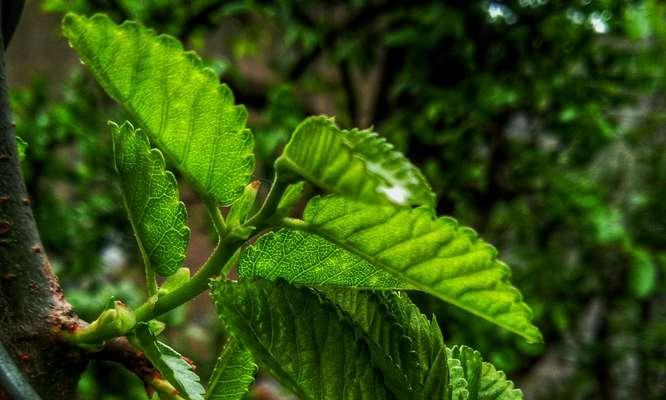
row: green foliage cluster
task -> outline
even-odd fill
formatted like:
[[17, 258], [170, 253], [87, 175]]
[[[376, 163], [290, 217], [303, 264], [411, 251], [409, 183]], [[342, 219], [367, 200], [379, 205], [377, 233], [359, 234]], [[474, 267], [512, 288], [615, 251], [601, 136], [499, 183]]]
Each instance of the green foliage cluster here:
[[[428, 297], [412, 296], [422, 309], [437, 315], [446, 329], [447, 343], [474, 343], [493, 363], [523, 379], [552, 359], [553, 353], [564, 355], [570, 374], [557, 379], [540, 398], [662, 397], [666, 340], [664, 306], [664, 244], [665, 147], [663, 131], [665, 8], [656, 1], [545, 2], [541, 1], [306, 2], [198, 1], [181, 5], [166, 1], [107, 1], [103, 2], [47, 0], [43, 4], [51, 11], [107, 12], [117, 20], [134, 19], [178, 37], [195, 50], [220, 41], [229, 57], [210, 64], [256, 117], [248, 122], [254, 131], [259, 176], [267, 176], [271, 160], [312, 107], [328, 98], [341, 126], [372, 125], [421, 168], [437, 195], [437, 210], [478, 228], [485, 238], [498, 246], [513, 268], [513, 279], [529, 300], [550, 349], [526, 345]], [[53, 164], [27, 176], [46, 246], [61, 259], [64, 282], [91, 279], [100, 251], [120, 231], [129, 231], [120, 218], [122, 201], [114, 190], [89, 192], [91, 187], [105, 186], [113, 173], [109, 137], [98, 132], [107, 119], [123, 120], [83, 76], [69, 82], [64, 98], [52, 107], [45, 82], [13, 96], [18, 130], [27, 143], [25, 169]], [[70, 288], [68, 294], [89, 319], [94, 317], [111, 294], [130, 299], [137, 296], [126, 282], [120, 287], [102, 289], [94, 308], [90, 297]], [[237, 61], [256, 58], [264, 61], [279, 78], [268, 84], [255, 84]], [[308, 233], [279, 231], [261, 240], [268, 246], [277, 245], [282, 235], [302, 235], [304, 249], [321, 245], [321, 239]], [[81, 156], [78, 163], [62, 163], [55, 152], [40, 150], [73, 145]], [[52, 182], [74, 182], [75, 193], [65, 204], [53, 192]], [[320, 265], [356, 258], [354, 253], [338, 251]], [[270, 280], [278, 278], [270, 267], [253, 269]], [[286, 278], [295, 284], [309, 284], [310, 275]], [[374, 92], [358, 82], [377, 80]], [[35, 135], [44, 131], [61, 134]]]
[[[67, 335], [69, 341], [90, 347], [117, 336], [127, 336], [161, 373], [144, 381], [163, 399], [241, 398], [248, 387], [238, 387], [238, 382], [250, 383], [256, 363], [301, 398], [496, 399], [522, 398], [522, 393], [468, 347], [447, 348], [436, 320], [429, 321], [399, 289], [422, 290], [537, 343], [542, 338], [538, 330], [531, 322], [532, 312], [509, 281], [509, 267], [496, 259], [497, 251], [451, 218], [438, 218], [432, 206], [434, 195], [419, 170], [375, 134], [364, 131], [341, 131], [326, 117], [310, 117], [298, 126], [275, 165], [275, 178], [267, 196], [260, 204], [249, 178], [253, 170], [252, 135], [244, 126], [247, 111], [234, 103], [230, 90], [191, 52], [185, 52], [178, 41], [128, 21], [118, 26], [102, 13], [89, 18], [70, 13], [63, 20], [63, 34], [107, 93], [125, 108], [145, 131], [135, 129], [130, 123], [112, 124], [115, 162], [125, 205], [144, 260], [148, 299], [134, 311], [117, 301], [92, 323]], [[206, 291], [209, 285], [219, 316], [231, 336], [211, 378], [207, 394], [187, 361], [156, 337], [166, 326], [155, 318]], [[166, 170], [161, 150], [204, 199], [220, 241], [207, 262], [191, 277], [182, 264], [189, 237], [184, 204], [179, 201], [175, 176]], [[302, 236], [282, 236], [283, 246], [264, 247], [264, 237], [252, 244], [244, 240], [266, 228], [282, 228], [283, 235], [302, 231], [327, 243], [306, 253], [299, 246]], [[299, 197], [308, 202], [301, 219], [288, 217]], [[344, 264], [320, 265], [333, 254], [351, 261], [353, 276]], [[229, 280], [225, 273], [238, 260], [240, 281]], [[304, 186], [330, 193], [325, 197], [305, 195]], [[298, 268], [281, 262], [285, 252], [297, 258]], [[257, 273], [270, 264], [274, 280], [265, 280]], [[302, 274], [310, 274], [305, 286], [294, 283]], [[218, 207], [231, 205], [226, 219]], [[230, 371], [227, 363], [242, 363], [242, 367]], [[157, 274], [167, 277], [158, 290]], [[331, 270], [338, 279], [331, 286]], [[152, 150], [148, 137], [159, 147]], [[225, 377], [234, 384], [225, 386]]]

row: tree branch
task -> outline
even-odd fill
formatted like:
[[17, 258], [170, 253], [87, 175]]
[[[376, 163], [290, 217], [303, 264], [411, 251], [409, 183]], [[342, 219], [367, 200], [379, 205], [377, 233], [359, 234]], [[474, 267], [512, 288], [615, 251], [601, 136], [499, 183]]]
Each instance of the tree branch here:
[[[77, 326], [78, 320], [73, 314], [71, 306], [65, 301], [62, 291], [52, 271], [48, 260], [44, 252], [21, 173], [17, 152], [14, 127], [9, 106], [4, 47], [0, 46], [0, 294], [0, 341], [36, 391], [44, 398], [55, 399], [69, 399], [75, 396], [78, 379], [87, 362], [81, 350], [63, 341], [60, 332]], [[0, 388], [0, 398], [4, 394]]]
[[158, 391], [164, 399], [183, 399], [178, 394], [177, 389], [161, 377], [160, 373], [150, 362], [141, 351], [132, 346], [125, 337], [120, 337], [107, 341], [104, 345], [101, 351], [90, 354], [91, 359], [116, 362], [135, 374], [143, 381], [147, 392], [150, 398], [154, 390]]

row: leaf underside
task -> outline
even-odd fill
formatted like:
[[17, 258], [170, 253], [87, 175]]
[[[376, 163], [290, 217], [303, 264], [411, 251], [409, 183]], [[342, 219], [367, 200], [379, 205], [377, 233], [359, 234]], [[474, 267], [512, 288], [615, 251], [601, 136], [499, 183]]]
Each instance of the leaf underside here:
[[184, 51], [179, 41], [170, 36], [158, 35], [153, 31], [133, 22], [116, 25], [105, 15], [97, 14], [89, 18], [70, 13], [63, 19], [63, 32], [84, 63], [111, 97], [122, 104], [153, 140], [202, 193], [223, 205], [228, 205], [238, 197], [249, 180], [254, 168], [253, 141], [251, 134], [246, 127], [247, 112], [244, 107], [235, 105], [232, 92], [226, 85], [220, 85], [217, 77], [195, 53]]
[[520, 292], [509, 283], [510, 270], [505, 264], [497, 259], [497, 251], [490, 245], [479, 239], [472, 229], [459, 226], [452, 218], [437, 218], [432, 210], [425, 207], [415, 208], [400, 208], [388, 205], [372, 205], [336, 196], [314, 197], [308, 204], [304, 212], [305, 224], [301, 228], [324, 238], [340, 246], [371, 264], [381, 268], [415, 288], [420, 289], [518, 334], [533, 342], [542, 341], [539, 331], [531, 322], [531, 309], [523, 302]]
[[146, 323], [139, 323], [134, 331], [141, 348], [146, 356], [152, 364], [161, 374], [164, 378], [168, 381], [179, 391], [179, 395], [188, 400], [203, 400], [204, 389], [199, 382], [199, 377], [194, 373], [191, 365], [177, 352], [162, 342], [158, 341]]
[[330, 192], [343, 194], [348, 197], [370, 202], [380, 201], [404, 205], [433, 205], [434, 195], [419, 170], [384, 140], [371, 132], [355, 130], [351, 131], [340, 130], [331, 118], [320, 116], [307, 118], [297, 127], [282, 154], [275, 162], [278, 173], [284, 175], [295, 174]]
[[147, 266], [163, 276], [170, 276], [181, 266], [186, 254], [190, 233], [187, 223], [187, 213], [184, 204], [179, 201], [178, 187], [175, 178], [171, 172], [165, 170], [164, 158], [159, 150], [151, 149], [147, 138], [140, 130], [135, 130], [128, 121], [120, 126], [113, 124], [113, 142], [116, 170], [118, 174], [126, 209], [138, 243]]
[[241, 343], [233, 337], [230, 337], [220, 355], [217, 361], [209, 382], [206, 392], [206, 400], [239, 400], [244, 398], [253, 382], [257, 367], [250, 351], [243, 347]]
[[255, 359], [286, 387], [304, 399], [379, 399], [388, 398], [379, 372], [373, 367], [367, 348], [357, 341], [351, 327], [341, 321], [335, 309], [322, 303], [317, 294], [311, 289], [294, 287], [283, 281], [274, 283], [264, 280], [245, 280], [237, 283], [228, 281], [212, 281], [211, 294], [221, 319], [233, 336], [239, 339], [252, 353]]
[[447, 350], [449, 357], [459, 361], [461, 366], [469, 395], [469, 400], [523, 400], [522, 391], [514, 388], [513, 382], [507, 379], [504, 372], [496, 370], [492, 364], [483, 361], [480, 353], [466, 346], [455, 346]]
[[[359, 290], [332, 288], [319, 289], [325, 298], [337, 306], [343, 315], [362, 332], [362, 336], [369, 347], [374, 364], [382, 370], [387, 385], [398, 399], [420, 399], [443, 398], [446, 389], [447, 375], [445, 360], [439, 356], [444, 347], [443, 339], [437, 323], [431, 323], [405, 295], [394, 292], [376, 292]], [[435, 380], [441, 384], [436, 388], [427, 387], [428, 379], [433, 373], [438, 375]]]

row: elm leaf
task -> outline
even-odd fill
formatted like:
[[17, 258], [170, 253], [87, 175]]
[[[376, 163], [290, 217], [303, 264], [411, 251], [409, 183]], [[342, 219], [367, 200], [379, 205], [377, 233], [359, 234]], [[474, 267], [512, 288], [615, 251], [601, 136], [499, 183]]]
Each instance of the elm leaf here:
[[509, 281], [510, 270], [507, 265], [498, 260], [495, 248], [480, 239], [472, 229], [461, 227], [453, 218], [437, 217], [432, 209], [425, 207], [411, 208], [388, 205], [372, 205], [338, 196], [312, 198], [304, 211], [303, 220], [289, 225], [316, 234], [365, 260], [369, 263], [388, 272], [411, 287], [421, 290], [518, 334], [532, 342], [542, 341], [540, 331], [531, 323], [532, 311], [523, 301], [520, 293]]
[[315, 185], [328, 191], [368, 202], [380, 201], [403, 205], [433, 205], [435, 197], [423, 175], [401, 154], [395, 150], [392, 145], [372, 132], [355, 130], [347, 131], [339, 129], [331, 118], [320, 116], [314, 116], [306, 119], [297, 127], [282, 154], [275, 163], [279, 176], [287, 177], [294, 175], [304, 178]]
[[145, 131], [151, 139], [195, 186], [202, 194], [223, 205], [229, 205], [241, 194], [254, 169], [253, 140], [250, 131], [246, 128], [247, 112], [244, 107], [235, 105], [232, 91], [225, 85], [220, 85], [217, 75], [194, 53], [185, 51], [179, 41], [167, 35], [156, 35], [154, 31], [130, 20], [118, 26], [105, 15], [97, 14], [89, 18], [70, 13], [64, 17], [62, 24], [63, 31], [71, 46], [108, 94], [123, 106]]
[[114, 158], [126, 209], [147, 270], [153, 270], [163, 276], [169, 276], [180, 268], [186, 255], [190, 232], [186, 222], [187, 214], [185, 206], [179, 199], [178, 187], [174, 175], [165, 169], [165, 162], [160, 150], [151, 149], [148, 139], [142, 131], [135, 129], [128, 121], [119, 126], [112, 123]]

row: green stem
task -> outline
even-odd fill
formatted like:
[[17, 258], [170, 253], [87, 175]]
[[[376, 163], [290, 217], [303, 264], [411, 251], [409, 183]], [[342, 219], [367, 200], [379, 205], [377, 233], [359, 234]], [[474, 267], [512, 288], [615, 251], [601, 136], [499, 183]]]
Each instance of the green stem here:
[[137, 321], [148, 321], [161, 315], [183, 304], [192, 299], [207, 289], [209, 280], [220, 273], [225, 265], [232, 257], [242, 242], [239, 240], [222, 241], [209, 258], [191, 279], [175, 290], [159, 298], [154, 302], [148, 301], [134, 311]]
[[215, 201], [207, 197], [204, 200], [214, 226], [219, 238], [223, 237], [228, 233], [228, 228], [221, 213], [219, 208], [215, 202]]
[[213, 253], [192, 278], [177, 289], [161, 297], [152, 296], [142, 305], [133, 312], [117, 307], [103, 312], [95, 321], [88, 326], [64, 335], [66, 340], [81, 345], [96, 345], [114, 337], [121, 336], [130, 331], [137, 322], [148, 321], [157, 317], [189, 301], [207, 289], [210, 278], [217, 276], [223, 269], [228, 262], [233, 260], [234, 255], [242, 243], [239, 239], [230, 238], [220, 242]]
[[[236, 258], [238, 251], [244, 240], [237, 237], [230, 233], [218, 208], [213, 202], [206, 200], [206, 204], [220, 239], [217, 247], [208, 259], [191, 279], [173, 291], [168, 293], [161, 297], [153, 295], [142, 305], [133, 312], [131, 324], [126, 317], [119, 321], [120, 317], [116, 310], [107, 310], [90, 325], [71, 334], [66, 334], [66, 339], [76, 344], [97, 344], [117, 336], [123, 335], [132, 329], [136, 322], [149, 321], [187, 302], [206, 290], [210, 279], [221, 274], [225, 275]], [[270, 192], [260, 210], [243, 226], [248, 227], [252, 226], [263, 227], [268, 226], [273, 218], [280, 200], [287, 186], [286, 182], [282, 182], [275, 176]]]
[[103, 311], [98, 318], [89, 325], [78, 329], [71, 333], [65, 333], [65, 339], [78, 344], [84, 344], [94, 346], [100, 345], [106, 339], [123, 335], [135, 326], [136, 322], [135, 315], [123, 302], [115, 301], [114, 308]]
[[157, 285], [156, 276], [155, 272], [149, 264], [145, 264], [145, 272], [147, 285], [148, 297], [152, 296], [156, 294], [158, 289]]

